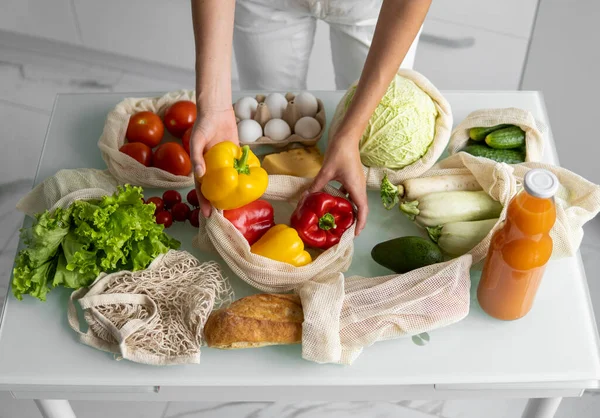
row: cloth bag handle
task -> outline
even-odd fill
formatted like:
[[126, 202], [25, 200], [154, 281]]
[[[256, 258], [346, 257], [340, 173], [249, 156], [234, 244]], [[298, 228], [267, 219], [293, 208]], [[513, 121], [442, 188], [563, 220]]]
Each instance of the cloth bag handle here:
[[[142, 327], [146, 325], [156, 317], [158, 309], [156, 304], [149, 296], [140, 294], [124, 294], [120, 293], [85, 296], [88, 291], [85, 287], [73, 292], [70, 297], [68, 307], [68, 320], [71, 328], [79, 334], [81, 342], [100, 349], [114, 353], [125, 354], [127, 350], [125, 346], [126, 339]], [[110, 305], [117, 305], [120, 304], [126, 304], [143, 305], [149, 307], [150, 315], [144, 319], [134, 319], [127, 322], [124, 326], [119, 329], [112, 322], [96, 309], [97, 306]], [[82, 309], [89, 309], [95, 319], [117, 340], [118, 345], [112, 344], [93, 335], [90, 328], [86, 333], [81, 332], [80, 328], [80, 324], [75, 303], [77, 299]]]

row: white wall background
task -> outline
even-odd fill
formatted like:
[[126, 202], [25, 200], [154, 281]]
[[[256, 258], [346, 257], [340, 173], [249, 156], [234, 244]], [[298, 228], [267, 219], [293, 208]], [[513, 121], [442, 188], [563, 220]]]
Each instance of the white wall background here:
[[600, 118], [600, 73], [598, 69], [600, 64], [600, 2], [595, 0], [541, 0], [522, 84], [523, 90], [539, 90], [543, 92], [561, 164], [596, 183], [600, 183], [600, 137], [598, 129]]

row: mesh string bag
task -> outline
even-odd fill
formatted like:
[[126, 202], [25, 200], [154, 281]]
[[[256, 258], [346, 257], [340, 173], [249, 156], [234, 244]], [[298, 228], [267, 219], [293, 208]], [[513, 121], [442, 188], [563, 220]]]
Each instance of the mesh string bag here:
[[[231, 302], [233, 298], [233, 292], [227, 279], [222, 276], [219, 265], [214, 261], [201, 263], [188, 252], [171, 250], [155, 259], [147, 269], [135, 272], [124, 271], [100, 275], [90, 287], [80, 289], [72, 293], [69, 303], [68, 316], [69, 324], [78, 334], [81, 342], [92, 347], [115, 354], [117, 358], [152, 365], [170, 365], [200, 362], [200, 348], [203, 343], [202, 330], [211, 311]], [[84, 318], [88, 325], [87, 333], [81, 332], [75, 302], [84, 310]]]

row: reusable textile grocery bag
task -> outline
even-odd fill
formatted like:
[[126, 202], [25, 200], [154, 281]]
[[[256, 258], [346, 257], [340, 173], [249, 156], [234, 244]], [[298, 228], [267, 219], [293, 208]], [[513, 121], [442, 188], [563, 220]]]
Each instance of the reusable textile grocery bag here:
[[448, 151], [451, 155], [460, 152], [467, 144], [469, 140], [469, 132], [471, 128], [480, 127], [490, 127], [502, 124], [508, 124], [518, 126], [525, 132], [526, 149], [525, 162], [538, 162], [542, 160], [545, 143], [544, 140], [544, 134], [547, 130], [544, 124], [540, 121], [536, 121], [531, 112], [523, 109], [515, 108], [499, 108], [497, 109], [481, 109], [471, 113], [453, 130], [448, 147]]
[[[166, 109], [173, 103], [182, 100], [195, 102], [195, 96], [194, 91], [186, 90], [180, 90], [167, 93], [161, 97], [147, 98], [127, 98], [120, 102], [115, 107], [107, 116], [102, 134], [98, 142], [98, 146], [111, 174], [122, 184], [127, 183], [136, 186], [163, 188], [184, 188], [194, 186], [194, 180], [192, 174], [185, 176], [179, 176], [155, 167], [147, 167], [119, 150], [125, 143], [127, 129], [130, 117], [141, 111], [150, 111], [156, 113], [162, 118]], [[173, 137], [165, 130], [165, 141], [171, 140], [178, 142], [179, 140]]]
[[486, 158], [477, 157], [461, 152], [441, 161], [426, 173], [422, 177], [458, 174], [472, 174], [487, 193], [502, 204], [504, 208], [497, 223], [484, 240], [469, 252], [473, 257], [473, 262], [476, 263], [484, 259], [487, 253], [493, 232], [501, 226], [506, 214], [508, 204], [517, 192], [521, 190], [524, 176], [530, 169], [541, 168], [551, 171], [556, 175], [560, 183], [560, 188], [554, 198], [556, 205], [556, 222], [550, 233], [554, 246], [552, 258], [560, 258], [574, 255], [579, 248], [583, 237], [583, 225], [597, 215], [600, 210], [600, 186], [590, 182], [582, 177], [562, 167], [544, 163], [533, 162], [510, 165], [493, 161]]
[[376, 342], [414, 335], [453, 324], [467, 316], [470, 305], [470, 279], [471, 255], [465, 255], [457, 259], [424, 267], [408, 273], [369, 278], [357, 276], [345, 278], [343, 274], [328, 274], [320, 276], [304, 284], [297, 290], [302, 302], [304, 313], [302, 333], [302, 355], [304, 359], [320, 363], [352, 364], [365, 348]]
[[[251, 252], [249, 244], [243, 236], [223, 215], [222, 211], [213, 209], [211, 216], [207, 218], [200, 216], [200, 230], [194, 241], [194, 245], [204, 250], [216, 250], [236, 275], [249, 284], [264, 292], [285, 292], [293, 290], [303, 283], [325, 272], [342, 272], [347, 270], [351, 262], [354, 247], [353, 243], [355, 226], [351, 226], [342, 236], [339, 243], [323, 252], [310, 250], [313, 260], [310, 264], [300, 267], [295, 267], [290, 264], [269, 259]], [[280, 175], [270, 175], [268, 188], [261, 198], [270, 201], [274, 206], [276, 223], [289, 223], [290, 216], [302, 194], [312, 184], [312, 179]], [[340, 191], [331, 186], [326, 186], [324, 191], [335, 196], [344, 196]]]
[[[438, 112], [435, 123], [435, 132], [433, 140], [426, 153], [417, 161], [400, 169], [394, 170], [386, 168], [362, 166], [366, 179], [367, 187], [371, 189], [379, 189], [381, 181], [386, 174], [392, 183], [400, 183], [408, 179], [418, 177], [433, 166], [447, 147], [453, 123], [452, 112], [448, 102], [434, 85], [423, 75], [415, 71], [407, 69], [399, 69], [397, 75], [412, 81], [432, 99]], [[350, 96], [358, 83], [358, 80], [350, 87], [337, 106], [329, 128], [328, 137], [330, 141], [338, 130], [345, 116]]]
[[443, 160], [421, 176], [425, 177], [458, 174], [473, 174], [485, 192], [503, 204], [504, 209], [498, 222], [486, 238], [465, 255], [449, 261], [424, 267], [402, 275], [394, 275], [372, 278], [354, 277], [346, 278], [340, 273], [323, 274], [297, 288], [302, 301], [305, 318], [303, 325], [302, 350], [305, 359], [322, 363], [350, 364], [359, 356], [363, 349], [377, 341], [417, 334], [457, 322], [468, 314], [470, 298], [470, 271], [471, 265], [485, 259], [493, 232], [502, 225], [508, 204], [520, 189], [526, 172], [534, 168], [542, 168], [552, 171], [562, 184], [555, 197], [557, 218], [551, 234], [554, 244], [553, 258], [575, 255], [583, 236], [583, 225], [600, 212], [600, 187], [561, 167], [538, 163], [509, 165], [463, 153], [459, 153]]

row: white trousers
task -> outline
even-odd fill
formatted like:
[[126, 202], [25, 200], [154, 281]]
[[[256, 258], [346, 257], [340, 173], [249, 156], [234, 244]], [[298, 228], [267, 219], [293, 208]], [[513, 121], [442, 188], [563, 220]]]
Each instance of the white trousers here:
[[[382, 0], [237, 0], [235, 14], [234, 47], [241, 89], [250, 90], [305, 90], [310, 56], [314, 40], [317, 18], [329, 23], [332, 54], [337, 89], [344, 90], [359, 78], [372, 40]], [[407, 54], [401, 66], [405, 68], [412, 68], [420, 32]]]

